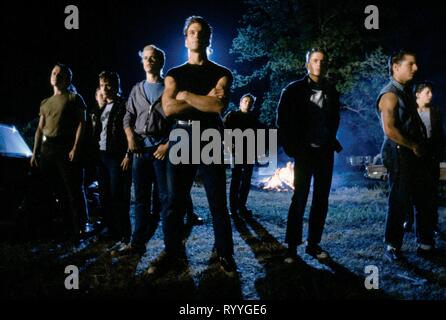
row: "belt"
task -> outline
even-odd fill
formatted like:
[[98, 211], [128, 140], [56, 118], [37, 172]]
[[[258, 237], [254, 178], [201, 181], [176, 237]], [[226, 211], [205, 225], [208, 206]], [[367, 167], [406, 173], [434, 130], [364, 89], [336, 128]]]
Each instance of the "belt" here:
[[180, 125], [184, 125], [191, 126], [193, 121], [194, 120], [177, 120], [177, 124]]
[[61, 136], [51, 137], [43, 135], [42, 139], [42, 143], [51, 144], [56, 144], [65, 145], [69, 144], [70, 139], [65, 136]]

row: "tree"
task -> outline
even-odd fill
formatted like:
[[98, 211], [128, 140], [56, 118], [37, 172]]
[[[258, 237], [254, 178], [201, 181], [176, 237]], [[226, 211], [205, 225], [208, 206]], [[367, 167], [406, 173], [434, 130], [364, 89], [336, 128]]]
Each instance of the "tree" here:
[[[355, 124], [357, 128], [372, 130], [373, 143], [378, 143], [380, 131], [379, 122], [375, 115], [373, 98], [379, 92], [378, 88], [382, 83], [385, 66], [385, 60], [382, 49], [376, 49], [376, 39], [364, 34], [363, 19], [364, 4], [353, 1], [336, 2], [332, 1], [290, 0], [246, 0], [246, 9], [237, 35], [232, 44], [231, 53], [237, 56], [236, 61], [241, 66], [235, 70], [234, 88], [253, 86], [260, 82], [265, 82], [267, 89], [263, 96], [263, 102], [260, 108], [260, 121], [272, 128], [275, 122], [277, 104], [282, 89], [291, 81], [305, 75], [305, 54], [308, 49], [314, 47], [323, 47], [329, 54], [329, 64], [328, 77], [337, 83], [349, 124]], [[358, 91], [362, 94], [361, 98], [353, 98]], [[366, 134], [360, 137], [365, 138]]]
[[[387, 56], [385, 56], [381, 47], [366, 55], [364, 60], [357, 62], [353, 64], [355, 71], [351, 73], [351, 78], [348, 84], [343, 90], [341, 97], [341, 103], [345, 111], [343, 114], [343, 131], [356, 139], [342, 139], [345, 141], [350, 141], [350, 145], [347, 143], [344, 147], [348, 150], [357, 150], [363, 153], [369, 151], [376, 153], [383, 140], [383, 135], [376, 107], [376, 100], [378, 94], [388, 80]], [[363, 148], [359, 148], [358, 143], [362, 143]]]

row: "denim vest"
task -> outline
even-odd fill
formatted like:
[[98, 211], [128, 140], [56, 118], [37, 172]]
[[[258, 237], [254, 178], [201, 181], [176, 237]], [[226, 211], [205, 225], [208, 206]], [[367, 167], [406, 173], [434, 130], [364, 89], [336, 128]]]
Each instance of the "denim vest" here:
[[[392, 78], [391, 78], [390, 82], [382, 89], [376, 102], [376, 108], [379, 118], [381, 119], [379, 108], [379, 101], [383, 95], [390, 92], [396, 95], [398, 100], [396, 117], [395, 120], [395, 126], [401, 133], [405, 137], [419, 144], [423, 144], [425, 141], [427, 136], [426, 129], [417, 111], [417, 104], [411, 92], [408, 87], [405, 87]], [[390, 159], [398, 146], [395, 142], [391, 140], [385, 135], [381, 151], [384, 164]]]

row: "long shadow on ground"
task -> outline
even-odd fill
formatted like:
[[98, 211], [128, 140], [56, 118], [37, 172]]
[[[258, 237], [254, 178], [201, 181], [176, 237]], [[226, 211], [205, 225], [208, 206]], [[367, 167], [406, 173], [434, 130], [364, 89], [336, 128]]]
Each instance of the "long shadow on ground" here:
[[[285, 249], [262, 225], [252, 218], [241, 219], [237, 218], [234, 223], [242, 238], [251, 248], [255, 256], [258, 260], [265, 270], [265, 277], [257, 279], [255, 283], [256, 288], [261, 300], [317, 299], [382, 299], [389, 298], [380, 290], [366, 290], [364, 284], [364, 279], [351, 272], [347, 269], [334, 261], [329, 262], [327, 265], [331, 270], [318, 269], [311, 266], [299, 258], [295, 263], [288, 265], [283, 262]], [[250, 227], [254, 232], [250, 232]]]

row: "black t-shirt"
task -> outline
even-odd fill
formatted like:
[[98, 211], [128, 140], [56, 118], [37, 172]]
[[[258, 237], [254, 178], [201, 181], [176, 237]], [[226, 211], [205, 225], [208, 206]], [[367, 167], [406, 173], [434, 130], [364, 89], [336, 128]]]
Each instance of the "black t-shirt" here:
[[[233, 111], [228, 113], [224, 119], [224, 125], [226, 129], [239, 129], [243, 132], [248, 129], [254, 129], [254, 137], [256, 137], [256, 129], [260, 127], [255, 116], [250, 112], [244, 113], [240, 111]], [[247, 158], [248, 146], [251, 140], [244, 136], [243, 141], [243, 145], [244, 163], [248, 164]], [[234, 145], [232, 149], [233, 151], [233, 157], [235, 153]], [[254, 143], [254, 148], [257, 148], [255, 141]]]
[[[202, 65], [195, 65], [187, 63], [173, 68], [169, 70], [166, 76], [174, 77], [178, 91], [188, 91], [195, 94], [206, 96], [216, 85], [219, 79], [225, 76], [229, 78], [231, 84], [232, 81], [232, 75], [229, 69], [226, 68], [211, 61], [207, 61]], [[210, 124], [216, 121], [221, 124], [221, 118], [219, 114], [213, 113], [208, 113], [193, 109], [174, 116], [176, 120], [199, 120], [208, 122]]]
[[233, 111], [229, 113], [225, 116], [224, 122], [225, 128], [232, 129], [236, 129], [238, 128], [242, 130], [242, 131], [248, 129], [254, 129], [254, 130], [258, 128], [257, 120], [254, 115], [250, 112], [244, 113], [240, 111]]

